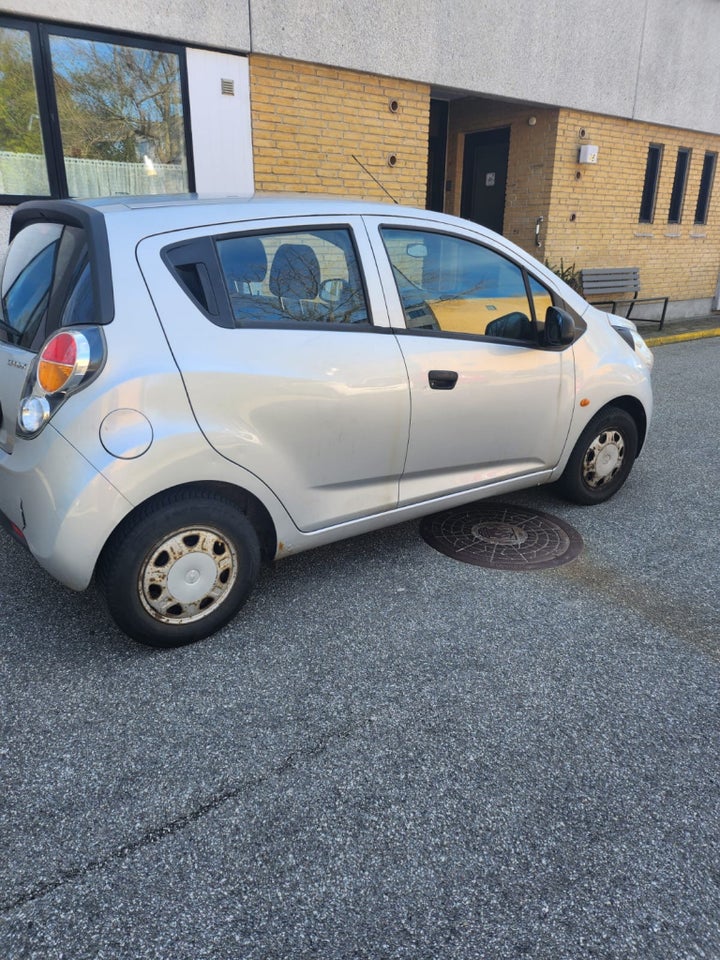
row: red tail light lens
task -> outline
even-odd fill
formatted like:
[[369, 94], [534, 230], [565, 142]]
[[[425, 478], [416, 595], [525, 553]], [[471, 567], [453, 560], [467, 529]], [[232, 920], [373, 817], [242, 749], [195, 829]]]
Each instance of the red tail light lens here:
[[88, 325], [81, 328], [65, 328], [51, 336], [35, 359], [28, 372], [18, 410], [17, 427], [20, 436], [29, 437], [37, 435], [56, 412], [72, 394], [87, 387], [98, 375], [104, 366], [106, 355], [105, 337], [100, 326]]
[[87, 370], [90, 357], [90, 347], [85, 336], [80, 331], [60, 332], [46, 344], [38, 359], [37, 382], [42, 391], [47, 394], [54, 394], [70, 386], [73, 381], [83, 376]]

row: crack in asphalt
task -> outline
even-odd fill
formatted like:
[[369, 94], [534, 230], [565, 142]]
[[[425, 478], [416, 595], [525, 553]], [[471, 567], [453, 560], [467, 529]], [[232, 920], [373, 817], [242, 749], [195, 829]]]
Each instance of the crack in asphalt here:
[[342, 742], [369, 720], [359, 719], [325, 735], [306, 749], [291, 752], [275, 766], [243, 781], [232, 789], [213, 795], [187, 813], [148, 831], [138, 838], [119, 845], [105, 855], [87, 861], [83, 864], [71, 869], [61, 871], [55, 879], [37, 884], [12, 900], [0, 904], [0, 911], [6, 914], [38, 900], [64, 886], [130, 856], [136, 852], [174, 835], [225, 805], [276, 777], [280, 776], [297, 767], [302, 760], [314, 758], [326, 752], [333, 742]]

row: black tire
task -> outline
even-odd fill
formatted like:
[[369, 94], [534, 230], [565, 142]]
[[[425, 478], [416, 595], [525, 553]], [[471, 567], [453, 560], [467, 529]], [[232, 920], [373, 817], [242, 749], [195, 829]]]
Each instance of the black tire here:
[[638, 442], [638, 432], [635, 420], [623, 409], [616, 407], [607, 407], [591, 420], [577, 441], [563, 474], [558, 483], [559, 489], [567, 499], [580, 504], [596, 504], [606, 501], [618, 491], [628, 477], [637, 454]]
[[260, 548], [257, 533], [247, 517], [231, 503], [214, 495], [194, 492], [170, 492], [154, 500], [130, 516], [111, 537], [102, 554], [98, 568], [98, 580], [110, 613], [121, 630], [136, 641], [155, 647], [175, 647], [195, 642], [212, 634], [231, 620], [246, 601], [257, 578], [260, 564]]

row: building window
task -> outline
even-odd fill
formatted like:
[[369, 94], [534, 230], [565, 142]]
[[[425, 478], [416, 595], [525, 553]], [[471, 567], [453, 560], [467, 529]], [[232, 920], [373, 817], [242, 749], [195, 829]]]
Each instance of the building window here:
[[691, 149], [682, 147], [678, 149], [675, 172], [668, 215], [668, 223], [677, 224], [681, 222], [687, 177], [690, 161], [691, 153]]
[[0, 195], [7, 203], [30, 197], [82, 197], [185, 192], [192, 188], [188, 161], [185, 59], [183, 49], [169, 44], [140, 42], [134, 39], [67, 29], [54, 25], [1, 18], [0, 23]]
[[649, 144], [639, 218], [640, 223], [653, 223], [656, 197], [662, 160], [663, 146], [659, 144]]
[[712, 188], [717, 158], [717, 154], [712, 152], [706, 152], [704, 158], [703, 166], [694, 220], [695, 224], [703, 224], [707, 223], [708, 211]]

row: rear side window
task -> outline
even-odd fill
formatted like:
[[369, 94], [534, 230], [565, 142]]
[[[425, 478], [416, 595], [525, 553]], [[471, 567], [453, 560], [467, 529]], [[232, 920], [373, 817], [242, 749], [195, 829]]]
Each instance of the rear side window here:
[[370, 324], [370, 318], [357, 257], [349, 230], [342, 228], [322, 228], [225, 237], [217, 239], [216, 244], [225, 287], [231, 303], [235, 324], [239, 326], [258, 323], [266, 323], [283, 325], [304, 322], [327, 324]]
[[91, 322], [95, 312], [90, 277], [87, 247], [82, 228], [50, 222], [30, 223], [18, 233], [8, 251], [1, 285], [0, 339], [27, 349], [38, 349], [49, 333], [58, 327]]
[[220, 326], [238, 328], [265, 325], [285, 328], [310, 323], [323, 326], [352, 325], [370, 329], [372, 323], [359, 260], [350, 228], [332, 227], [289, 229], [197, 238], [163, 249], [162, 257], [185, 292], [210, 321]]

